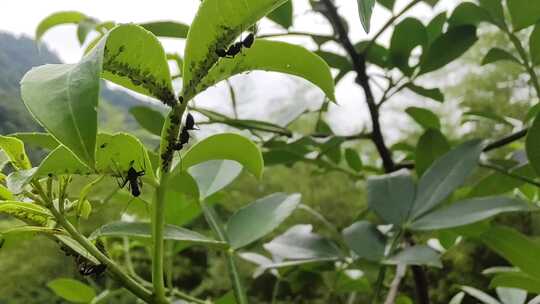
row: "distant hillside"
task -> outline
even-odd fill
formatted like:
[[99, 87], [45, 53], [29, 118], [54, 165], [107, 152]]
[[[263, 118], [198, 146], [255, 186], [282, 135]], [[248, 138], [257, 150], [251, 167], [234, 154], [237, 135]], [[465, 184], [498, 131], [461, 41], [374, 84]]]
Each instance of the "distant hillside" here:
[[[41, 45], [39, 51], [33, 39], [23, 36], [17, 37], [8, 33], [0, 32], [0, 134], [6, 134], [25, 131], [36, 131], [42, 128], [34, 121], [21, 101], [19, 83], [24, 74], [33, 67], [49, 63], [60, 63], [59, 57], [48, 49], [45, 45]], [[118, 131], [135, 130], [139, 127], [127, 112], [130, 107], [143, 104], [135, 97], [120, 90], [113, 90], [102, 85], [102, 101], [100, 105], [100, 124], [106, 131]]]

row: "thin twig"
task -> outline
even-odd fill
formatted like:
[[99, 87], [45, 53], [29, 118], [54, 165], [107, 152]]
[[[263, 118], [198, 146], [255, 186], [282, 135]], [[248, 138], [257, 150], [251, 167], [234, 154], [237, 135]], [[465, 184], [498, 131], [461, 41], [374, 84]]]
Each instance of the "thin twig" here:
[[528, 127], [517, 132], [511, 134], [500, 139], [489, 144], [484, 148], [483, 152], [488, 152], [495, 149], [502, 147], [508, 144], [518, 140], [526, 136], [528, 132]]
[[484, 163], [480, 163], [479, 165], [484, 168], [493, 170], [498, 172], [502, 174], [519, 180], [524, 182], [535, 186], [540, 188], [540, 182], [538, 182], [533, 179], [513, 173], [505, 169], [495, 165], [491, 164]]
[[399, 289], [401, 282], [405, 275], [406, 267], [407, 266], [401, 265], [397, 265], [396, 270], [396, 274], [392, 282], [384, 304], [394, 304], [399, 291]]
[[341, 17], [337, 14], [337, 9], [331, 0], [322, 0], [322, 2], [326, 8], [325, 16], [327, 17], [338, 36], [338, 40], [347, 53], [353, 63], [353, 67], [357, 75], [356, 79], [356, 83], [360, 85], [364, 91], [372, 122], [372, 139], [382, 160], [386, 172], [390, 172], [394, 171], [394, 163], [390, 152], [384, 141], [379, 120], [379, 113], [372, 90], [369, 83], [369, 79], [366, 73], [366, 66], [365, 57], [359, 53], [357, 51], [348, 36], [348, 33], [344, 26]]

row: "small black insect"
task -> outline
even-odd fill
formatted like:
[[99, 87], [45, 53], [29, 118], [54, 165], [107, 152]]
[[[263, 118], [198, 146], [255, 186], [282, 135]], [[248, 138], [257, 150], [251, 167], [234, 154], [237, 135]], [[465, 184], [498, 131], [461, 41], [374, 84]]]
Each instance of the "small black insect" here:
[[133, 159], [130, 163], [130, 166], [127, 172], [125, 177], [121, 175], [121, 180], [117, 181], [120, 188], [123, 188], [127, 186], [133, 197], [138, 197], [141, 193], [141, 189], [143, 185], [142, 180], [139, 178], [145, 175], [145, 170], [137, 171], [133, 166], [134, 162]]
[[220, 57], [227, 57], [227, 51], [224, 49], [216, 49], [216, 54]]
[[173, 149], [177, 151], [181, 150], [185, 144], [189, 143], [190, 136], [189, 131], [192, 130], [198, 130], [195, 126], [195, 121], [193, 117], [190, 113], [188, 113], [186, 119], [185, 124], [180, 133], [178, 141], [173, 145]]
[[188, 130], [198, 130], [195, 126], [195, 121], [193, 117], [190, 113], [188, 113], [186, 118], [185, 127]]
[[89, 260], [80, 255], [79, 254], [76, 258], [76, 262], [79, 273], [84, 276], [94, 275], [98, 276], [102, 274], [106, 269], [106, 265], [102, 264], [95, 264]]
[[233, 58], [240, 52], [242, 48], [242, 42], [237, 42], [230, 46], [228, 50], [227, 51], [227, 56], [231, 57], [229, 58]]
[[132, 164], [131, 163], [130, 167], [127, 172], [127, 175], [121, 188], [125, 187], [127, 183], [128, 184], [128, 188], [133, 196], [136, 197], [140, 196], [141, 192], [141, 189], [143, 185], [142, 181], [139, 178], [145, 175], [145, 170], [137, 171], [133, 168]]
[[247, 48], [249, 48], [253, 45], [254, 41], [254, 35], [255, 34], [251, 33], [242, 41], [242, 45]]
[[[60, 249], [64, 252], [66, 256], [73, 256], [75, 259], [75, 263], [80, 274], [84, 276], [94, 275], [98, 276], [102, 274], [106, 270], [107, 266], [103, 264], [95, 264], [69, 247], [61, 243]], [[105, 251], [102, 244], [99, 242], [95, 244], [97, 248], [104, 253]]]

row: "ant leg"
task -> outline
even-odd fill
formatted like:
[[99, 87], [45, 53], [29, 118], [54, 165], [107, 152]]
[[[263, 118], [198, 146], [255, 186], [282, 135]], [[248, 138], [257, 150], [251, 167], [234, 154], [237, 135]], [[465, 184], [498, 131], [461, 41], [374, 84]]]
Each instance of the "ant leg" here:
[[119, 168], [119, 166], [117, 162], [113, 159], [112, 162], [113, 167], [110, 168], [112, 172], [113, 170], [113, 176], [115, 179], [119, 187], [120, 188], [124, 188], [126, 185], [128, 181], [128, 179], [124, 177]]

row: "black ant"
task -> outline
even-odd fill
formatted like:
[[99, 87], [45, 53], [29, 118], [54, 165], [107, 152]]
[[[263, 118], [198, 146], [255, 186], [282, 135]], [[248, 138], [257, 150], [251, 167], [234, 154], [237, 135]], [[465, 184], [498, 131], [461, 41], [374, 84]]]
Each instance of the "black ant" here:
[[249, 34], [246, 38], [239, 42], [237, 42], [231, 45], [227, 50], [223, 49], [218, 49], [216, 50], [216, 54], [220, 57], [229, 58], [233, 58], [240, 52], [243, 47], [248, 48], [249, 48], [253, 45], [254, 41], [255, 38], [253, 33], [249, 33]]
[[[102, 274], [106, 270], [107, 266], [104, 264], [96, 264], [91, 261], [85, 257], [76, 252], [68, 246], [61, 244], [60, 249], [64, 252], [66, 256], [73, 256], [75, 260], [75, 263], [80, 274], [84, 276], [94, 275], [98, 276]], [[104, 246], [101, 242], [97, 242], [96, 246], [101, 252], [106, 254]]]
[[134, 160], [132, 160], [129, 165], [130, 166], [127, 172], [125, 177], [119, 173], [120, 181], [117, 180], [118, 185], [121, 189], [127, 186], [133, 197], [138, 197], [141, 193], [141, 189], [143, 185], [142, 180], [139, 178], [145, 175], [145, 170], [138, 171], [133, 167], [134, 163]]
[[182, 149], [184, 145], [188, 143], [190, 138], [189, 130], [197, 130], [199, 129], [195, 127], [195, 122], [193, 117], [189, 112], [187, 115], [185, 124], [180, 133], [178, 141], [174, 144], [173, 149], [178, 151]]

